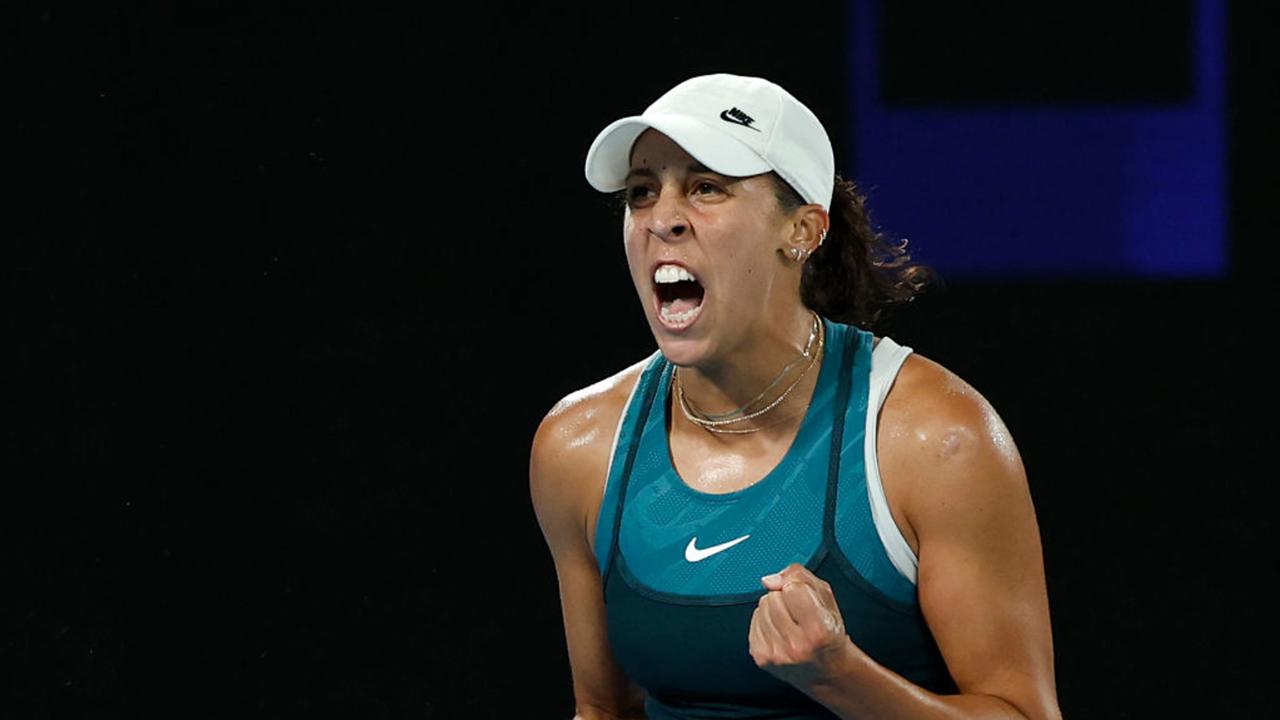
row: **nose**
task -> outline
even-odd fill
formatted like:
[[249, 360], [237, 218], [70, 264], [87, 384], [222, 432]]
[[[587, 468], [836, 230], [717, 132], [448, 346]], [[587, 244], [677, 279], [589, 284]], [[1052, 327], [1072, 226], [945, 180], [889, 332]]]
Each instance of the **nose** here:
[[681, 237], [688, 231], [689, 227], [682, 205], [682, 197], [679, 191], [662, 189], [649, 215], [649, 231], [666, 241], [670, 241]]

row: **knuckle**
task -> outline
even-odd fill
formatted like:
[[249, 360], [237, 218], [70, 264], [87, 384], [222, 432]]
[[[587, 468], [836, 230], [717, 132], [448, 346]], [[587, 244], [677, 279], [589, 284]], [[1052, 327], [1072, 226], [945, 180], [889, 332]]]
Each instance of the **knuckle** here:
[[762, 668], [771, 664], [771, 656], [767, 648], [761, 647], [755, 647], [751, 652], [751, 656], [756, 665]]
[[799, 643], [794, 641], [788, 643], [785, 660], [786, 664], [791, 665], [801, 664], [807, 660], [808, 656], [803, 643]]
[[843, 634], [844, 630], [842, 620], [838, 616], [832, 615], [828, 615], [824, 617], [824, 630], [826, 635], [837, 636]]

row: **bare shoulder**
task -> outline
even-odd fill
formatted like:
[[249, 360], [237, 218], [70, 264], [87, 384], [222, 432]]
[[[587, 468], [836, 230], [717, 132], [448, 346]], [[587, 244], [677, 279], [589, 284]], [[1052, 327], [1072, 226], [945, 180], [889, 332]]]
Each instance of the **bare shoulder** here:
[[962, 429], [973, 429], [974, 424], [985, 429], [992, 421], [999, 421], [994, 408], [975, 388], [944, 366], [914, 351], [906, 359], [885, 402], [882, 422], [891, 421], [907, 422], [915, 429], [951, 429], [952, 442], [945, 443], [947, 449], [961, 449], [957, 443], [964, 439]]
[[565, 396], [552, 407], [540, 423], [533, 440], [533, 459], [554, 463], [568, 455], [575, 465], [602, 449], [607, 457], [614, 430], [628, 398], [647, 362], [646, 358], [615, 374]]
[[914, 354], [904, 364], [882, 410], [882, 433], [878, 436], [882, 478], [896, 521], [905, 516], [904, 534], [918, 556], [918, 594], [920, 607], [961, 692], [999, 697], [1028, 718], [1061, 718], [1054, 682], [1051, 629], [1039, 531], [1024, 469], [1014, 441], [995, 409], [975, 388], [939, 363]]
[[946, 367], [914, 352], [907, 358], [883, 406], [880, 419], [879, 454], [888, 492], [891, 481], [895, 498], [915, 536], [921, 518], [1002, 497], [1026, 494], [1026, 477], [1016, 445], [998, 413], [981, 393]]
[[576, 538], [588, 539], [601, 497], [616, 428], [628, 399], [648, 361], [647, 357], [617, 373], [567, 395], [556, 403], [542, 419], [533, 437], [530, 461], [530, 492], [537, 518], [554, 553], [559, 543]]

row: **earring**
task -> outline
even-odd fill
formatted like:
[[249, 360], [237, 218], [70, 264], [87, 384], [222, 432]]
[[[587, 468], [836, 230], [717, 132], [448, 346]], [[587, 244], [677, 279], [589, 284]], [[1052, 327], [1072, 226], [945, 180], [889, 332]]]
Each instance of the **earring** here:
[[792, 259], [797, 262], [801, 262], [803, 252], [801, 248], [792, 248], [791, 251]]

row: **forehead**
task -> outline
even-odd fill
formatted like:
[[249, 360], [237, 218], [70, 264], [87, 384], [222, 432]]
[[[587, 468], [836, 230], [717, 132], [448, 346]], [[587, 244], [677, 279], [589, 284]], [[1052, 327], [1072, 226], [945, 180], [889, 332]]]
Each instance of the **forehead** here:
[[632, 146], [630, 157], [630, 167], [634, 169], [639, 168], [647, 168], [651, 169], [664, 164], [676, 164], [683, 167], [698, 162], [693, 157], [671, 138], [657, 130], [650, 128], [641, 133]]
[[632, 145], [630, 160], [630, 169], [625, 180], [627, 184], [642, 178], [656, 178], [660, 175], [672, 173], [679, 177], [681, 173], [687, 174], [704, 173], [719, 175], [741, 192], [752, 194], [773, 195], [772, 186], [768, 174], [749, 176], [731, 176], [709, 169], [668, 136], [657, 130], [651, 128], [644, 131]]

